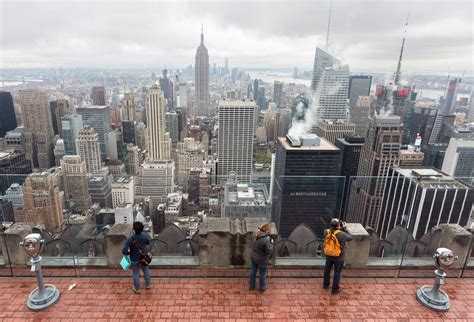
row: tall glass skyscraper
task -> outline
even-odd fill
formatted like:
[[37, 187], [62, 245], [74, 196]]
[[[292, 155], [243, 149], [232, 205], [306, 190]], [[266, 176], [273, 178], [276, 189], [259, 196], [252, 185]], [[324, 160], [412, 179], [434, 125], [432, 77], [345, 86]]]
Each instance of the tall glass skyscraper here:
[[340, 61], [331, 55], [317, 47], [315, 58], [312, 81], [311, 85], [313, 105], [317, 105], [314, 115], [314, 125], [323, 120], [337, 121], [338, 120], [346, 120], [347, 116], [347, 107], [349, 80], [349, 67], [346, 65], [340, 66]]
[[107, 133], [111, 132], [111, 125], [110, 106], [105, 106], [93, 105], [95, 106], [84, 107], [80, 107], [76, 109], [77, 114], [82, 116], [83, 125], [86, 126], [86, 125], [94, 129], [98, 136], [100, 147], [101, 158], [103, 162], [106, 157], [106, 147], [105, 140]]
[[13, 130], [17, 127], [17, 123], [15, 115], [14, 107], [12, 97], [10, 92], [0, 91], [0, 116], [1, 114], [0, 121], [0, 137], [4, 137], [8, 131]]

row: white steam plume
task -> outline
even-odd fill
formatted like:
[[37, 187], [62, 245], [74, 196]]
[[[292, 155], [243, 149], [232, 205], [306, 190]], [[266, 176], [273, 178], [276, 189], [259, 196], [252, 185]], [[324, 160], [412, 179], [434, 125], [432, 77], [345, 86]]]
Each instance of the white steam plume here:
[[[321, 110], [320, 98], [321, 100], [321, 90], [324, 85], [320, 82], [317, 87], [315, 92], [311, 96], [309, 103], [309, 105], [304, 114], [304, 119], [297, 120], [298, 113], [303, 111], [304, 107], [302, 101], [296, 106], [297, 112], [294, 117], [292, 121], [292, 125], [288, 132], [290, 136], [300, 137], [302, 135], [315, 132], [313, 130], [316, 126], [317, 121], [320, 115], [317, 113], [325, 112]], [[330, 88], [325, 88], [325, 97], [327, 96], [336, 95], [342, 87], [342, 82], [338, 82], [335, 86], [331, 86]], [[324, 71], [320, 77], [323, 79], [324, 77]]]

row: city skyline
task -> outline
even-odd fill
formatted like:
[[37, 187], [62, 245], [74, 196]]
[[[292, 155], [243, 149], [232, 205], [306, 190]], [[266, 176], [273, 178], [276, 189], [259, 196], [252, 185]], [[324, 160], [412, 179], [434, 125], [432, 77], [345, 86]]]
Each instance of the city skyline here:
[[[2, 22], [0, 62], [4, 68], [31, 67], [62, 68], [150, 68], [158, 66], [181, 68], [193, 63], [193, 53], [199, 42], [199, 27], [204, 23], [210, 62], [223, 66], [225, 58], [229, 58], [229, 67], [252, 68], [291, 68], [296, 66], [310, 69], [316, 46], [324, 46], [327, 28], [329, 1], [314, 2], [300, 1], [290, 5], [287, 1], [253, 3], [251, 12], [233, 2], [162, 3], [140, 2], [131, 13], [124, 2], [102, 1], [92, 4], [29, 1], [17, 3], [3, 0], [0, 6], [3, 17]], [[415, 3], [390, 1], [379, 4], [372, 2], [334, 2], [333, 6], [328, 50], [356, 70], [389, 72], [395, 70], [406, 17], [410, 11], [410, 17], [402, 69], [404, 73], [427, 71], [440, 72], [464, 72], [472, 75], [472, 4], [466, 1], [446, 3], [419, 0]], [[26, 19], [27, 15], [29, 23], [20, 25], [12, 22]], [[265, 16], [269, 9], [272, 14], [272, 20]], [[31, 25], [42, 25], [35, 30]], [[117, 23], [126, 19], [127, 24]], [[186, 20], [178, 19], [182, 15]]]

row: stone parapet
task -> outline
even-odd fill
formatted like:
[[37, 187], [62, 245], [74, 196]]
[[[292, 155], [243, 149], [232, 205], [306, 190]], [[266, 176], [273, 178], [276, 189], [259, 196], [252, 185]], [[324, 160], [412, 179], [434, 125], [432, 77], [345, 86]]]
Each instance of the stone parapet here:
[[466, 260], [469, 255], [472, 238], [472, 234], [461, 226], [457, 224], [440, 224], [438, 227], [442, 232], [440, 241], [438, 247], [442, 247], [447, 248], [451, 250], [459, 257], [452, 266], [453, 269], [458, 269], [462, 268]]
[[131, 225], [127, 224], [114, 224], [110, 230], [107, 234], [105, 239], [106, 253], [108, 265], [111, 267], [118, 267], [122, 258], [122, 249], [125, 242], [132, 233], [132, 229]]
[[[212, 267], [250, 267], [250, 249], [252, 242], [253, 234], [259, 225], [267, 221], [262, 218], [249, 218], [242, 220], [236, 219], [234, 220], [218, 218], [209, 218], [206, 222], [201, 225], [199, 229], [199, 257], [200, 265]], [[271, 234], [276, 236], [276, 226], [272, 224]]]
[[371, 242], [371, 239], [369, 234], [360, 223], [347, 223], [347, 229], [352, 237], [352, 241], [346, 243], [345, 266], [352, 268], [361, 268], [366, 267], [368, 261]]
[[0, 239], [0, 245], [4, 259], [5, 264], [9, 264], [17, 266], [24, 265], [28, 262], [30, 258], [28, 257], [23, 248], [20, 244], [28, 234], [32, 233], [32, 228], [34, 225], [30, 223], [15, 223], [8, 228]]

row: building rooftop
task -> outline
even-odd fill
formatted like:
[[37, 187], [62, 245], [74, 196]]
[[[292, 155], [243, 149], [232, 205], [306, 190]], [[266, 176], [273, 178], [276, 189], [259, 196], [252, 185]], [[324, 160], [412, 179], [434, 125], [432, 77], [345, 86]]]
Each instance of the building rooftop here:
[[255, 107], [256, 103], [252, 100], [248, 100], [240, 99], [241, 100], [233, 99], [223, 99], [219, 100], [219, 106], [227, 106], [246, 107]]
[[[94, 321], [98, 320], [149, 321], [252, 321], [258, 320], [303, 321], [330, 320], [335, 321], [373, 319], [417, 321], [432, 319], [447, 321], [472, 321], [474, 317], [472, 302], [474, 294], [474, 279], [449, 278], [441, 288], [449, 294], [452, 304], [450, 311], [444, 313], [431, 311], [416, 301], [415, 292], [424, 284], [432, 284], [433, 278], [385, 278], [349, 277], [350, 270], [345, 271], [341, 284], [343, 288], [342, 294], [334, 295], [322, 288], [321, 269], [292, 269], [282, 270], [270, 269], [268, 289], [264, 294], [248, 290], [247, 276], [250, 270], [242, 269], [152, 269], [152, 288], [136, 295], [131, 292], [131, 277], [119, 269], [99, 269], [102, 278], [87, 278], [88, 272], [81, 271], [84, 277], [72, 277], [64, 270], [56, 272], [60, 277], [46, 277], [45, 282], [54, 284], [61, 293], [60, 301], [45, 311], [30, 312], [25, 305], [28, 294], [37, 286], [34, 277], [2, 278], [2, 292], [0, 296], [0, 319], [16, 321], [38, 320], [67, 320]], [[69, 291], [69, 285], [76, 283], [76, 287]]]
[[377, 125], [391, 124], [395, 125], [399, 125], [401, 121], [401, 119], [399, 116], [393, 115], [387, 115], [381, 114], [375, 116], [375, 120]]
[[267, 193], [265, 185], [261, 184], [227, 184], [225, 187], [225, 204], [228, 205], [251, 206], [263, 206], [267, 205], [268, 193]]
[[13, 152], [0, 152], [0, 159], [2, 159], [7, 158], [13, 154]]
[[314, 151], [318, 150], [322, 151], [327, 150], [339, 150], [338, 148], [325, 139], [323, 138], [318, 137], [320, 140], [320, 144], [316, 146], [304, 146], [306, 145], [298, 146], [292, 146], [289, 140], [285, 137], [279, 137], [278, 139], [282, 145], [285, 149], [286, 150], [310, 151]]
[[110, 107], [107, 105], [87, 105], [89, 106], [85, 106], [77, 107], [80, 109], [104, 109]]
[[114, 183], [130, 183], [130, 181], [131, 181], [133, 177], [127, 176], [123, 175], [125, 176], [121, 176], [117, 177], [114, 179]]
[[440, 171], [434, 168], [405, 168], [393, 167], [393, 169], [411, 180], [420, 182], [422, 185], [426, 185], [432, 187], [445, 188], [468, 188], [468, 186], [459, 181], [443, 172]]

